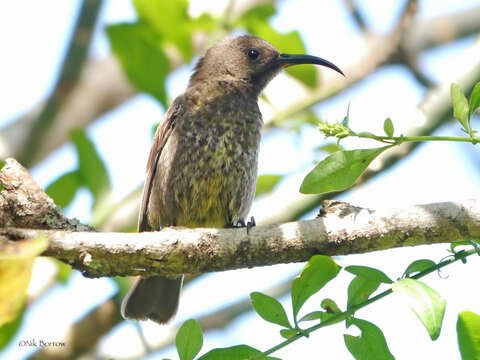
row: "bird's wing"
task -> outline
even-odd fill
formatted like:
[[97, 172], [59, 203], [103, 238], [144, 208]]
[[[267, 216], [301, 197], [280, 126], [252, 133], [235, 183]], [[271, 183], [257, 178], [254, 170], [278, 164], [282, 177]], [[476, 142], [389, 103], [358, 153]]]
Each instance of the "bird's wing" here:
[[183, 104], [179, 96], [170, 106], [165, 116], [165, 119], [157, 129], [154, 137], [152, 146], [147, 164], [146, 175], [138, 221], [138, 232], [157, 230], [159, 229], [152, 229], [149, 224], [147, 214], [151, 191], [157, 170], [157, 165], [162, 151], [169, 137], [175, 126], [175, 122], [179, 112]]

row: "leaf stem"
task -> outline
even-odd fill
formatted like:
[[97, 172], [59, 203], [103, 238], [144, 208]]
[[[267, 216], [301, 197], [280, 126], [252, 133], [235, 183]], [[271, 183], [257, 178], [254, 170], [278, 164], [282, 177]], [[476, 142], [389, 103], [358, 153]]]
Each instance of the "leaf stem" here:
[[398, 145], [404, 142], [409, 142], [432, 141], [446, 141], [467, 142], [478, 143], [480, 139], [472, 136], [467, 137], [449, 136], [402, 136], [393, 137], [385, 136], [378, 136], [373, 134], [367, 133], [353, 133], [350, 135], [362, 138], [366, 138], [388, 143]]

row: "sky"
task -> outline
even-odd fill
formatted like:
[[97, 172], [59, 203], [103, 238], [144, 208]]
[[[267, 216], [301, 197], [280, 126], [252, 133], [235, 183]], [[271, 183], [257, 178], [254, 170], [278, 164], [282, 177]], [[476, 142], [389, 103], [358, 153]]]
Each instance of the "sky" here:
[[[0, 99], [5, 99], [0, 107], [0, 129], [46, 97], [54, 85], [79, 3], [75, 1], [34, 2], [33, 1], [0, 2], [0, 39], [6, 50], [0, 59]], [[352, 204], [370, 208], [407, 206], [413, 204], [466, 199], [476, 196], [479, 185], [477, 171], [472, 165], [472, 154], [479, 156], [469, 144], [426, 144], [411, 157], [372, 182], [348, 194], [344, 199]], [[357, 315], [377, 324], [385, 333], [391, 352], [399, 358], [417, 358], [419, 346], [424, 353], [441, 354], [443, 358], [458, 358], [455, 330], [456, 314], [466, 309], [480, 313], [480, 302], [470, 279], [472, 274], [478, 272], [478, 262], [472, 260], [465, 265], [457, 265], [447, 270], [447, 280], [432, 274], [426, 282], [447, 298], [447, 310], [442, 334], [437, 342], [430, 342], [424, 329], [400, 299], [387, 299]], [[113, 183], [114, 197], [119, 200], [143, 182], [152, 126], [163, 118], [164, 109], [146, 95], [139, 95], [103, 117], [87, 130], [108, 167]], [[399, 132], [415, 124], [414, 108], [423, 99], [424, 91], [407, 71], [399, 66], [388, 66], [342, 94], [315, 107], [315, 111], [329, 121], [341, 121], [350, 102], [351, 127], [382, 134], [383, 120], [390, 116]], [[298, 1], [282, 1], [273, 24], [280, 31], [299, 30], [307, 45], [307, 52], [329, 59], [340, 66], [354, 59], [362, 43], [339, 1], [329, 0], [327, 5], [317, 9], [317, 1], [305, 0], [300, 7]], [[22, 329], [5, 354], [6, 358], [21, 357], [36, 349], [17, 346], [20, 339], [39, 338], [58, 340], [69, 323], [112, 294], [115, 289], [107, 279], [90, 280], [76, 273], [66, 286], [59, 286], [30, 309]], [[256, 202], [251, 212], [258, 219], [298, 196], [299, 184], [320, 156], [310, 149], [324, 140], [321, 134], [313, 130], [303, 132], [299, 139], [279, 130], [263, 140], [260, 154], [259, 174], [286, 173], [291, 174], [279, 185], [274, 197]], [[253, 291], [261, 290], [301, 269], [301, 263], [213, 274], [185, 289], [176, 323], [209, 311], [217, 305], [226, 304]], [[244, 343], [264, 349], [281, 341], [276, 326], [268, 324], [251, 313], [237, 320], [224, 331], [211, 332], [205, 342], [204, 349]], [[438, 260], [446, 255], [446, 244], [393, 250], [339, 258], [345, 264], [369, 265], [380, 268], [393, 278], [400, 276], [407, 264], [422, 257]], [[421, 66], [434, 80], [445, 81], [455, 77], [469, 60], [464, 51], [476, 40], [472, 37], [429, 51], [419, 59]], [[320, 354], [349, 359], [341, 334], [356, 332], [337, 325], [335, 331], [325, 330], [278, 353], [283, 359], [293, 359], [301, 353], [307, 358], [319, 358]], [[106, 24], [133, 20], [135, 16], [129, 0], [109, 0], [103, 8], [91, 50], [92, 57], [104, 57], [110, 52], [103, 28]], [[54, 153], [43, 163], [32, 169], [33, 177], [44, 188], [59, 175], [75, 167], [75, 155], [71, 146], [66, 145]], [[403, 1], [362, 1], [362, 11], [375, 32], [387, 32], [395, 20]], [[132, 322], [115, 330], [115, 335], [102, 342], [102, 352], [113, 351], [113, 355], [127, 354], [140, 346]], [[425, 19], [478, 5], [478, 1], [421, 1], [419, 19]], [[289, 86], [288, 99], [303, 91], [284, 77], [278, 77], [267, 89], [268, 96], [279, 104], [286, 102], [285, 86]], [[343, 273], [307, 304], [313, 306], [327, 295], [344, 302], [349, 275]], [[184, 91], [191, 69], [190, 65], [180, 69], [167, 79], [168, 95], [173, 98]], [[88, 223], [91, 200], [86, 192], [81, 192], [65, 213]], [[148, 338], [159, 338], [164, 329], [148, 322], [144, 327]], [[51, 267], [44, 260], [34, 275], [33, 284], [41, 281]], [[461, 135], [456, 126], [444, 126], [437, 134]], [[174, 357], [172, 349], [149, 358]], [[203, 2], [195, 0], [192, 11], [200, 11]], [[208, 4], [218, 10], [224, 2], [219, 0]], [[289, 309], [289, 298], [283, 298], [282, 303]], [[262, 105], [264, 116], [268, 116], [268, 109]], [[362, 146], [352, 141], [349, 146]]]

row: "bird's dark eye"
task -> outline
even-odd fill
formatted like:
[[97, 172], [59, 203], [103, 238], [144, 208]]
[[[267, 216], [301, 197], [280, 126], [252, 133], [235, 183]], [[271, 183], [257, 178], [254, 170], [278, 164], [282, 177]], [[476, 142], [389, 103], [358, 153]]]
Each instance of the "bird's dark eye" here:
[[248, 57], [252, 60], [256, 60], [259, 56], [260, 55], [259, 51], [258, 51], [254, 49], [249, 49], [247, 53]]

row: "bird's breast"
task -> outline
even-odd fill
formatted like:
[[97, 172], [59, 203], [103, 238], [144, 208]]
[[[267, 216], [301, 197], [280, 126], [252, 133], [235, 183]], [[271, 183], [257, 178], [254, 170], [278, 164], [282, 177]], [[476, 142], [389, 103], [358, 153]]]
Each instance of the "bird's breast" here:
[[160, 171], [165, 176], [159, 194], [163, 217], [168, 218], [170, 224], [189, 226], [200, 226], [223, 227], [241, 217], [246, 217], [252, 203], [256, 184], [258, 156], [262, 122], [258, 108], [247, 110], [230, 108], [222, 111], [211, 109], [202, 114], [194, 113], [192, 117], [187, 116], [177, 123], [175, 129], [161, 155], [159, 163]]

